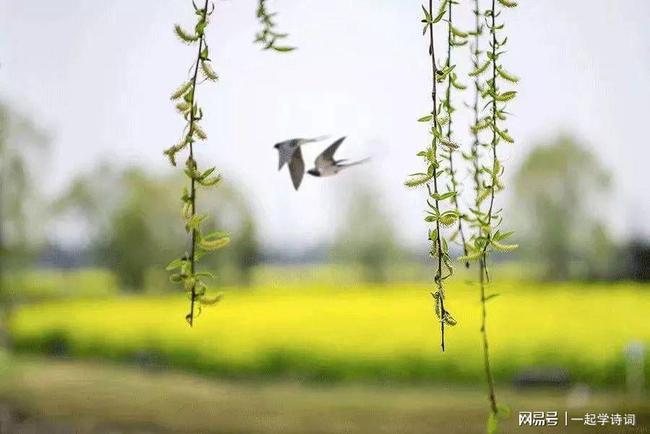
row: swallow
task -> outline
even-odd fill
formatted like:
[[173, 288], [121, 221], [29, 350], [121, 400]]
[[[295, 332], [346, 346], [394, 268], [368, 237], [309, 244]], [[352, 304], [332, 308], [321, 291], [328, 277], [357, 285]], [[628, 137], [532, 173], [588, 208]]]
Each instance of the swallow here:
[[321, 153], [316, 159], [314, 163], [315, 167], [306, 172], [313, 176], [320, 177], [331, 176], [337, 174], [342, 170], [346, 168], [361, 164], [367, 161], [370, 158], [367, 158], [353, 162], [344, 164], [342, 163], [348, 160], [334, 160], [334, 154], [338, 148], [345, 139], [345, 137], [341, 137]]
[[275, 144], [274, 148], [278, 150], [279, 154], [279, 165], [278, 170], [281, 170], [284, 165], [288, 163], [291, 179], [294, 187], [297, 191], [305, 174], [305, 165], [300, 147], [305, 144], [322, 140], [326, 138], [325, 136], [315, 137], [317, 138], [305, 139], [301, 138], [291, 139]]

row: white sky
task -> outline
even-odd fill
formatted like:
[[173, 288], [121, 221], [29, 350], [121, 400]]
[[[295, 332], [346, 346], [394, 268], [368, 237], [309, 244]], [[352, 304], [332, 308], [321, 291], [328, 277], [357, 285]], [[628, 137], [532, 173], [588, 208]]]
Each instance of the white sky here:
[[[247, 191], [259, 216], [260, 233], [266, 245], [310, 245], [328, 238], [341, 220], [341, 204], [351, 187], [363, 180], [376, 184], [382, 202], [397, 223], [400, 237], [411, 243], [423, 238], [423, 192], [407, 190], [401, 185], [406, 174], [422, 169], [415, 155], [428, 138], [424, 126], [414, 121], [429, 110], [429, 61], [421, 31], [419, 2], [402, 0], [269, 0], [269, 10], [278, 11], [279, 29], [290, 33], [289, 42], [300, 49], [287, 55], [263, 51], [251, 43], [258, 26], [254, 16], [256, 0], [220, 0], [208, 31], [211, 56], [222, 81], [203, 86], [198, 94], [206, 114], [204, 124], [210, 139], [199, 152], [199, 162], [218, 164], [227, 179]], [[162, 173], [171, 170], [161, 151], [176, 141], [184, 124], [167, 97], [184, 79], [195, 50], [178, 42], [171, 29], [174, 22], [190, 25], [193, 19], [192, 2], [176, 0], [32, 1], [0, 0], [0, 97], [37, 119], [53, 136], [47, 174], [49, 192], [57, 192], [79, 170], [91, 167], [99, 158], [146, 166]], [[509, 70], [523, 78], [508, 127], [518, 143], [501, 148], [510, 174], [532, 145], [560, 130], [571, 131], [590, 145], [615, 175], [618, 234], [650, 234], [650, 194], [647, 169], [650, 153], [647, 141], [650, 57], [650, 2], [643, 0], [608, 1], [582, 0], [522, 0], [519, 8], [505, 13], [510, 50], [504, 62]], [[339, 151], [341, 157], [357, 158], [372, 155], [371, 163], [329, 180], [306, 177], [300, 192], [294, 192], [287, 173], [278, 173], [274, 143], [287, 138], [325, 134], [349, 136]], [[460, 69], [466, 68], [467, 48], [457, 50]], [[458, 13], [459, 27], [469, 29], [471, 16]], [[319, 150], [319, 144], [305, 151], [309, 165]]]

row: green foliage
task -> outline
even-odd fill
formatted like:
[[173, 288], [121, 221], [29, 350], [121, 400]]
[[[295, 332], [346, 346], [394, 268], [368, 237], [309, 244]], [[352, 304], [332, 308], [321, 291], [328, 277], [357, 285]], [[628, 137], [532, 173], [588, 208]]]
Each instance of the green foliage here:
[[[471, 154], [466, 158], [471, 162], [473, 169], [475, 200], [474, 206], [471, 210], [471, 221], [474, 231], [466, 246], [464, 259], [480, 260], [481, 278], [488, 278], [487, 257], [490, 251], [512, 251], [518, 247], [514, 244], [506, 244], [501, 242], [506, 237], [497, 230], [502, 220], [501, 210], [494, 210], [494, 201], [496, 193], [504, 188], [501, 179], [504, 169], [498, 157], [497, 149], [500, 142], [514, 143], [514, 140], [502, 125], [507, 119], [506, 103], [516, 97], [516, 91], [501, 89], [499, 80], [515, 84], [519, 79], [506, 71], [500, 60], [503, 51], [499, 51], [507, 43], [507, 38], [500, 40], [497, 35], [506, 27], [496, 22], [496, 18], [500, 15], [493, 0], [492, 7], [481, 14], [477, 2], [475, 7], [476, 27], [472, 33], [475, 37], [474, 43], [471, 49], [472, 54], [473, 70], [469, 75], [474, 77], [474, 86], [476, 93], [474, 105], [474, 123], [471, 128], [474, 138]], [[484, 27], [488, 29], [490, 37], [489, 50], [486, 54], [487, 60], [481, 61], [480, 56], [479, 41]], [[480, 132], [491, 129], [492, 135], [489, 145], [482, 142]], [[483, 99], [485, 103], [483, 110], [489, 110], [488, 115], [483, 115], [479, 109], [479, 98]], [[487, 70], [491, 71], [491, 78], [481, 82], [480, 75]], [[481, 206], [487, 198], [488, 202], [487, 210]], [[486, 158], [492, 161], [488, 163], [482, 162]], [[481, 16], [485, 19], [485, 23], [480, 22]]]
[[21, 266], [31, 259], [35, 244], [38, 240], [40, 234], [38, 220], [43, 211], [36, 208], [39, 184], [41, 180], [39, 176], [43, 169], [39, 166], [43, 159], [48, 141], [47, 135], [27, 116], [15, 111], [8, 105], [0, 101], [0, 286], [2, 283], [3, 265], [10, 269]]
[[[217, 185], [221, 179], [220, 175], [214, 174], [215, 166], [202, 171], [194, 157], [194, 144], [198, 141], [205, 140], [207, 135], [199, 123], [203, 117], [203, 112], [197, 102], [197, 91], [199, 70], [206, 81], [218, 81], [218, 76], [212, 68], [205, 33], [211, 15], [214, 10], [214, 4], [208, 12], [209, 1], [205, 0], [204, 6], [200, 8], [194, 5], [197, 20], [194, 27], [194, 33], [187, 32], [179, 24], [174, 27], [177, 36], [184, 42], [190, 44], [198, 44], [197, 56], [193, 66], [192, 79], [183, 83], [171, 96], [172, 100], [183, 99], [175, 105], [186, 121], [183, 140], [165, 151], [172, 165], [176, 166], [176, 155], [187, 147], [188, 151], [184, 172], [189, 180], [189, 188], [185, 189], [181, 198], [182, 204], [182, 215], [185, 222], [185, 228], [190, 238], [190, 247], [181, 257], [173, 260], [166, 268], [171, 272], [170, 280], [181, 285], [190, 298], [190, 308], [185, 320], [192, 326], [195, 318], [203, 304], [213, 304], [219, 297], [211, 299], [206, 296], [207, 286], [204, 279], [210, 275], [196, 271], [196, 264], [205, 254], [219, 249], [227, 245], [230, 241], [227, 235], [204, 234], [202, 225], [208, 219], [206, 215], [197, 213], [197, 204], [196, 199], [198, 187], [209, 187]], [[198, 311], [194, 308], [198, 304]]]
[[332, 259], [337, 262], [342, 262], [349, 266], [355, 264], [361, 267], [361, 279], [366, 282], [386, 282], [389, 277], [389, 268], [398, 262], [402, 253], [394, 236], [395, 231], [385, 210], [380, 206], [381, 202], [380, 195], [373, 188], [368, 185], [363, 184], [352, 191], [347, 202], [342, 223], [337, 229], [331, 252]]
[[[465, 253], [460, 259], [466, 261], [478, 261], [478, 267], [481, 309], [481, 330], [484, 372], [487, 384], [491, 412], [487, 422], [487, 434], [497, 433], [498, 421], [501, 416], [497, 402], [488, 342], [487, 319], [487, 301], [499, 295], [495, 293], [486, 295], [486, 285], [490, 278], [488, 267], [488, 254], [493, 251], [508, 252], [516, 249], [518, 245], [503, 243], [513, 232], [501, 232], [498, 228], [502, 221], [501, 210], [494, 210], [495, 194], [504, 188], [501, 179], [504, 169], [498, 157], [497, 148], [501, 140], [514, 144], [514, 139], [509, 135], [508, 130], [500, 126], [507, 118], [506, 103], [516, 97], [516, 92], [511, 90], [501, 91], [499, 79], [515, 84], [519, 79], [507, 72], [500, 62], [503, 51], [498, 51], [507, 43], [507, 37], [500, 41], [496, 35], [505, 28], [505, 24], [496, 24], [496, 18], [502, 14], [496, 8], [496, 1], [492, 0], [491, 8], [481, 13], [478, 0], [474, 0], [475, 27], [470, 33], [475, 38], [470, 46], [473, 68], [469, 75], [474, 78], [474, 100], [473, 107], [474, 121], [470, 128], [473, 137], [473, 141], [470, 154], [463, 157], [471, 163], [474, 186], [474, 204], [467, 219], [471, 226], [472, 232], [465, 245]], [[484, 28], [488, 28], [489, 50], [483, 53], [480, 47]], [[489, 143], [484, 143], [480, 133], [492, 130], [492, 137]], [[481, 75], [489, 71], [491, 76], [482, 82]], [[482, 98], [484, 103], [482, 111], [478, 108]], [[483, 205], [488, 200], [487, 210]], [[487, 115], [482, 112], [489, 108]], [[482, 60], [482, 53], [487, 59]]]
[[[454, 165], [454, 158], [460, 149], [460, 145], [456, 143], [453, 137], [453, 124], [456, 108], [453, 103], [453, 89], [462, 90], [466, 89], [465, 85], [461, 84], [455, 71], [456, 66], [452, 58], [455, 48], [467, 44], [468, 33], [462, 31], [454, 26], [452, 11], [456, 2], [451, 0], [447, 7], [447, 58], [441, 75], [446, 82], [446, 88], [445, 95], [441, 102], [442, 107], [448, 120], [446, 124], [447, 129], [444, 136], [439, 137], [441, 144], [445, 145], [447, 152], [442, 152], [443, 169], [448, 176], [448, 183], [451, 193], [451, 205], [454, 211], [453, 217], [448, 217], [440, 223], [447, 227], [456, 224], [458, 230], [451, 239], [460, 238], [460, 243], [465, 255], [467, 254], [465, 230], [462, 222], [466, 220], [465, 214], [459, 208], [459, 195], [460, 185]], [[469, 268], [469, 261], [465, 265]]]
[[[178, 249], [187, 239], [185, 225], [179, 225], [178, 199], [168, 193], [180, 187], [185, 179], [180, 173], [167, 177], [156, 176], [138, 169], [119, 170], [106, 165], [100, 165], [74, 179], [68, 190], [52, 207], [52, 211], [63, 221], [74, 220], [88, 241], [78, 249], [87, 249], [89, 262], [97, 266], [106, 267], [113, 271], [123, 289], [139, 292], [143, 291], [162, 292], [173, 288], [162, 269], [176, 253]], [[257, 262], [258, 252], [255, 221], [244, 194], [230, 185], [224, 185], [211, 193], [211, 201], [203, 203], [203, 213], [209, 217], [202, 222], [204, 248], [211, 248], [210, 244], [217, 239], [222, 243], [225, 234], [219, 232], [218, 227], [223, 224], [234, 237], [228, 248], [221, 251], [219, 255], [206, 255], [201, 258], [202, 266], [215, 272], [215, 278], [209, 281], [216, 285], [236, 284], [245, 285], [250, 281], [251, 267]], [[210, 274], [201, 276], [210, 279]]]
[[[458, 224], [462, 233], [461, 216], [457, 204], [457, 183], [453, 166], [453, 154], [460, 146], [452, 140], [452, 117], [453, 109], [450, 96], [451, 88], [463, 88], [454, 70], [450, 54], [453, 45], [462, 45], [463, 32], [453, 27], [451, 20], [452, 5], [456, 2], [445, 0], [441, 1], [436, 12], [433, 11], [433, 1], [429, 0], [428, 7], [422, 6], [424, 28], [423, 35], [429, 34], [428, 53], [431, 63], [431, 83], [432, 109], [430, 113], [418, 119], [418, 122], [430, 123], [431, 142], [426, 148], [416, 154], [424, 160], [426, 171], [412, 174], [405, 182], [406, 187], [426, 186], [428, 195], [425, 222], [429, 225], [428, 238], [431, 243], [429, 253], [435, 264], [434, 278], [435, 290], [431, 291], [434, 301], [434, 312], [440, 324], [441, 332], [441, 350], [445, 351], [445, 325], [455, 325], [456, 321], [445, 306], [445, 294], [444, 281], [454, 273], [449, 254], [449, 243], [443, 232], [443, 228]], [[434, 24], [439, 22], [448, 12], [448, 56], [444, 67], [439, 69], [436, 62], [434, 42]], [[445, 98], [439, 103], [437, 83], [448, 82]], [[450, 191], [441, 191], [443, 179], [446, 173]], [[443, 210], [444, 201], [449, 201], [449, 209]], [[447, 125], [447, 133], [443, 133], [443, 125]], [[445, 115], [438, 113], [443, 110]], [[448, 240], [453, 240], [453, 234]]]
[[609, 191], [609, 172], [588, 148], [569, 135], [561, 135], [535, 147], [525, 158], [514, 178], [515, 188], [513, 198], [518, 205], [515, 215], [522, 230], [522, 238], [526, 240], [526, 245], [535, 247], [522, 251], [529, 259], [542, 265], [544, 278], [550, 280], [561, 280], [571, 278], [607, 278], [611, 276], [617, 255], [610, 236], [605, 227], [607, 215], [593, 211], [593, 207], [603, 202]]
[[40, 269], [34, 270], [15, 271], [6, 276], [5, 285], [5, 298], [10, 300], [14, 303], [26, 303], [41, 302], [47, 300], [101, 298], [113, 296], [119, 293], [119, 286], [114, 273], [104, 269], [85, 269], [71, 270]]
[[262, 28], [255, 36], [254, 42], [262, 45], [262, 50], [267, 50], [271, 49], [278, 52], [289, 52], [295, 50], [297, 47], [278, 45], [278, 41], [282, 40], [289, 35], [285, 33], [280, 33], [275, 30], [276, 24], [273, 20], [273, 18], [277, 13], [269, 13], [266, 8], [266, 0], [258, 0], [258, 4], [256, 12], [256, 16]]

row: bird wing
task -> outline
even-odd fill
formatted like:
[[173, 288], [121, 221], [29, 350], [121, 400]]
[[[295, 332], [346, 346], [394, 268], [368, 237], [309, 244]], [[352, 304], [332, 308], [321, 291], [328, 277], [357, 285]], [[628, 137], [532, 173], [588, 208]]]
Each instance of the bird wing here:
[[314, 164], [317, 169], [335, 164], [334, 157], [333, 159], [334, 154], [338, 148], [345, 139], [345, 136], [338, 139], [321, 153], [316, 159]]
[[294, 187], [297, 191], [304, 176], [305, 170], [305, 165], [300, 147], [298, 147], [295, 151], [289, 163], [289, 170]]
[[[348, 167], [349, 167], [365, 163], [370, 160], [370, 157], [366, 157], [366, 158], [348, 163], [343, 164], [339, 164], [339, 166], [343, 168]], [[341, 160], [337, 163], [340, 163], [348, 160]]]
[[297, 148], [295, 145], [296, 139], [293, 139], [282, 142], [275, 146], [279, 153], [279, 165], [278, 170], [282, 169], [283, 166], [287, 163], [289, 163]]

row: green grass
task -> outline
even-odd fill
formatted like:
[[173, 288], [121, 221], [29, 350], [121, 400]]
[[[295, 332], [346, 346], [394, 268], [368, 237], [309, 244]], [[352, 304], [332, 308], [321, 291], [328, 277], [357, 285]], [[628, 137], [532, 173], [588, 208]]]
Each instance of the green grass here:
[[[280, 377], [327, 381], [415, 382], [474, 383], [483, 381], [477, 287], [455, 283], [448, 288], [448, 307], [460, 323], [448, 331], [448, 350], [443, 355], [439, 349], [439, 327], [432, 313], [432, 303], [428, 285], [403, 283], [379, 286], [357, 285], [269, 285], [248, 290], [229, 290], [220, 304], [203, 312], [191, 330], [183, 320], [188, 302], [179, 296], [147, 296], [89, 300], [51, 302], [22, 307], [9, 319], [12, 342], [20, 350], [65, 354], [80, 357], [147, 362], [232, 377]], [[506, 282], [489, 289], [502, 295], [489, 303], [489, 326], [494, 372], [499, 381], [508, 381], [522, 370], [542, 366], [567, 368], [573, 380], [594, 385], [624, 385], [624, 349], [630, 341], [650, 342], [647, 314], [650, 310], [650, 287], [631, 283], [603, 284], [541, 284]]]
[[[10, 406], [23, 422], [41, 428], [17, 432], [142, 433], [159, 433], [166, 432], [215, 434], [236, 433], [263, 434], [339, 433], [358, 434], [432, 433], [461, 434], [484, 433], [487, 410], [485, 395], [480, 388], [434, 387], [395, 387], [360, 385], [332, 385], [325, 387], [289, 382], [270, 382], [258, 383], [217, 380], [183, 374], [59, 360], [5, 357], [0, 362], [0, 402]], [[549, 391], [523, 392], [501, 387], [499, 397], [511, 410], [511, 416], [502, 423], [502, 434], [517, 432], [552, 433], [633, 433], [647, 432], [650, 409], [648, 401], [629, 398], [620, 393], [591, 393], [576, 402], [572, 391]], [[517, 411], [555, 410], [562, 414], [565, 410], [574, 416], [602, 412], [636, 413], [640, 426], [636, 430], [619, 427], [598, 427], [588, 430], [580, 424], [545, 429], [517, 428]], [[51, 429], [54, 423], [71, 428], [66, 431]]]
[[111, 272], [103, 269], [88, 269], [67, 271], [51, 269], [52, 270], [30, 270], [8, 275], [2, 289], [4, 298], [21, 303], [63, 298], [107, 297], [118, 294], [119, 289], [117, 280]]

